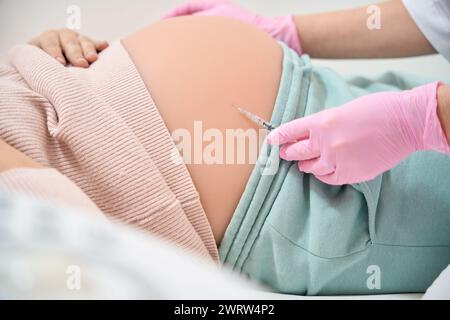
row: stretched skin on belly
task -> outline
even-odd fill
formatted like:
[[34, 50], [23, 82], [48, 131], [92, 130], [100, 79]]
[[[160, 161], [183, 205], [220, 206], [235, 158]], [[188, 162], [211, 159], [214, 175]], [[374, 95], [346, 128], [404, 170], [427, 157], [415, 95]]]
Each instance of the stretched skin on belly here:
[[[259, 29], [241, 22], [221, 17], [209, 17], [189, 16], [161, 21], [142, 29], [123, 40], [123, 44], [134, 62], [158, 108], [170, 132], [179, 129], [187, 129], [194, 137], [194, 121], [201, 121], [203, 132], [210, 128], [219, 129], [225, 138], [226, 129], [258, 129], [235, 109], [233, 105], [243, 106], [250, 111], [266, 119], [270, 119], [279, 86], [282, 66], [282, 50], [276, 41]], [[247, 159], [246, 164], [186, 164], [198, 191], [217, 243], [221, 240], [243, 191], [253, 166]]]

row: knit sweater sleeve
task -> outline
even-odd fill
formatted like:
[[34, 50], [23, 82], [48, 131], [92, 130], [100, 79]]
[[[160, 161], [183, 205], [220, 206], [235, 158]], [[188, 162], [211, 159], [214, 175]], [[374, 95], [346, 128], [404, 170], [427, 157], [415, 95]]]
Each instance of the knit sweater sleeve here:
[[18, 168], [5, 171], [0, 174], [0, 192], [5, 193], [21, 193], [40, 200], [61, 202], [67, 205], [81, 209], [81, 211], [94, 213], [102, 215], [102, 213], [84, 192], [73, 182], [55, 169], [47, 168], [38, 169], [32, 168]]
[[[4, 65], [0, 64], [0, 137], [7, 143], [42, 165], [58, 170], [62, 177], [57, 172], [47, 175], [40, 171], [19, 179], [11, 172], [0, 177], [11, 189], [11, 182], [5, 177], [14, 176], [14, 185], [19, 185], [21, 190], [33, 182], [32, 195], [42, 194], [72, 202], [90, 198], [105, 215], [121, 222], [128, 223], [171, 241], [186, 249], [204, 256], [218, 260], [217, 246], [209, 223], [190, 175], [156, 106], [130, 57], [119, 41], [112, 44], [99, 55], [99, 59], [88, 68], [65, 67], [40, 49], [29, 45], [19, 45], [12, 48]], [[61, 181], [65, 177], [77, 185], [77, 191]], [[53, 185], [58, 186], [49, 190]]]

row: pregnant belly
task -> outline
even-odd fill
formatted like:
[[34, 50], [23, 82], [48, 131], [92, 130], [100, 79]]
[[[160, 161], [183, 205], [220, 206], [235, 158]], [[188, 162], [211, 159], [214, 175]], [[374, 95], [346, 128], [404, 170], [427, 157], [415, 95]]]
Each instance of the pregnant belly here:
[[158, 108], [163, 119], [179, 146], [197, 190], [218, 244], [221, 240], [242, 194], [254, 164], [254, 134], [259, 134], [259, 129], [239, 114], [233, 105], [242, 106], [266, 119], [270, 119], [280, 81], [282, 64], [282, 50], [276, 42], [262, 31], [252, 26], [236, 21], [219, 17], [194, 17], [190, 16], [162, 21], [147, 27], [123, 40], [123, 44], [129, 53]]

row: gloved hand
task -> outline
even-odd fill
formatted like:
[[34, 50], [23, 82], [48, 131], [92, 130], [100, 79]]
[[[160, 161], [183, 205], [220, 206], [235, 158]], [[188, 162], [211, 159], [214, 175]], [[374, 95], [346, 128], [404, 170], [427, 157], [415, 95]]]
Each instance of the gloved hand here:
[[267, 138], [269, 144], [284, 144], [280, 150], [280, 158], [291, 161], [298, 160], [298, 166], [301, 171], [314, 174], [318, 179], [326, 183], [336, 185], [361, 182], [371, 179], [395, 166], [409, 155], [418, 150], [434, 150], [450, 154], [450, 148], [437, 114], [437, 89], [440, 83], [436, 82], [407, 91], [375, 93], [354, 100], [338, 108], [328, 109], [310, 116], [294, 120], [279, 127], [271, 132]]
[[274, 38], [285, 43], [299, 54], [302, 54], [298, 32], [293, 20], [292, 15], [284, 16], [273, 18], [268, 18], [257, 15], [243, 9], [227, 0], [199, 0], [195, 1], [190, 1], [176, 8], [165, 16], [164, 15], [163, 19], [186, 15], [194, 15], [217, 16], [227, 17], [239, 20], [256, 26], [265, 31]]

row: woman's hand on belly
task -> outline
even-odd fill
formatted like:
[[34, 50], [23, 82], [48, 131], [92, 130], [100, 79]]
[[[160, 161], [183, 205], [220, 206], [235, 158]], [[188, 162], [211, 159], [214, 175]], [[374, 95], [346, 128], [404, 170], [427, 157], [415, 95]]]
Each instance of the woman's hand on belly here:
[[[237, 164], [237, 157], [232, 157], [226, 152], [244, 152], [226, 144], [227, 131], [240, 129], [253, 130], [257, 133], [259, 129], [242, 116], [232, 105], [242, 106], [266, 119], [270, 119], [277, 93], [281, 75], [282, 61], [282, 48], [269, 36], [256, 28], [241, 22], [219, 17], [183, 17], [159, 22], [140, 31], [123, 40], [124, 45], [135, 63], [169, 130], [173, 136], [180, 132], [188, 132], [191, 138], [191, 163], [187, 163], [187, 167], [198, 191], [217, 243], [221, 240], [243, 191], [254, 164], [249, 158], [249, 150], [245, 150], [246, 155], [244, 164]], [[203, 154], [208, 143], [204, 143], [206, 131], [217, 133], [224, 138], [223, 159], [233, 160], [212, 164], [206, 163]], [[194, 139], [202, 141], [200, 150], [194, 148]], [[193, 163], [196, 155], [201, 160]]]

